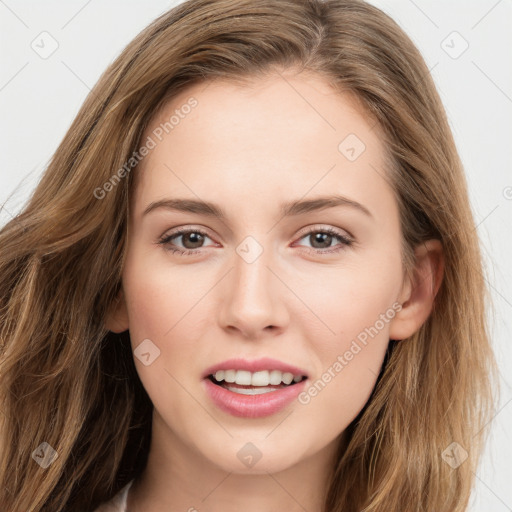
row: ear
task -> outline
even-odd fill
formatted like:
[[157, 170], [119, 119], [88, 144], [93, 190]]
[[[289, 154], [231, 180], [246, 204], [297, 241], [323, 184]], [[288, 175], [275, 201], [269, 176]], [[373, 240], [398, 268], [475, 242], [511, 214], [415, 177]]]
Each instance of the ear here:
[[122, 287], [116, 298], [113, 302], [106, 316], [105, 325], [108, 330], [116, 333], [120, 333], [129, 329], [129, 323], [126, 303]]
[[395, 340], [401, 340], [409, 337], [419, 330], [431, 313], [436, 295], [442, 282], [444, 269], [444, 257], [441, 241], [433, 239], [421, 243], [415, 250], [415, 266], [412, 279], [407, 278], [398, 301], [402, 304], [402, 309], [398, 312], [390, 323], [389, 338]]

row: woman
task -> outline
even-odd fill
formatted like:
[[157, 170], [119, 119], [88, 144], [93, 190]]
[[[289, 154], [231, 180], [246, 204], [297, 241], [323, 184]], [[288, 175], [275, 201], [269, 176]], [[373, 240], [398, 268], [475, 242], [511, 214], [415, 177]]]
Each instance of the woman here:
[[440, 99], [422, 57], [403, 31], [383, 12], [361, 1], [190, 0], [164, 14], [141, 33], [110, 66], [86, 100], [25, 209], [0, 232], [0, 309], [2, 406], [0, 496], [6, 510], [234, 510], [269, 509], [341, 511], [463, 511], [467, 506], [493, 403], [491, 380], [494, 365], [485, 318], [485, 291], [479, 245], [468, 200], [464, 174]]

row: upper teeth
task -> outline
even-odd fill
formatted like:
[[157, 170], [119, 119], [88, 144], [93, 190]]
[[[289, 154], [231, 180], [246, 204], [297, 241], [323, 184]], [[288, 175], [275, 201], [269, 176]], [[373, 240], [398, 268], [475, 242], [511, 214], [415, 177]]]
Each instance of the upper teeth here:
[[223, 380], [228, 383], [235, 383], [239, 385], [266, 386], [270, 385], [289, 384], [293, 381], [298, 383], [302, 378], [301, 374], [295, 376], [289, 372], [282, 372], [278, 370], [251, 372], [243, 370], [233, 370], [218, 370], [213, 376], [216, 381], [220, 382]]

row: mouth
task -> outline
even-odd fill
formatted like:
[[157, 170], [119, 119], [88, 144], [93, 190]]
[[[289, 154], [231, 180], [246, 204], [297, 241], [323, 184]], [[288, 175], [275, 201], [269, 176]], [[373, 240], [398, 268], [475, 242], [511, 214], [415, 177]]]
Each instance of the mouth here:
[[272, 415], [291, 405], [304, 389], [309, 378], [306, 370], [277, 359], [266, 357], [249, 361], [242, 358], [233, 358], [207, 368], [202, 374], [203, 388], [211, 403], [224, 412], [234, 416], [246, 418], [261, 418]]
[[212, 383], [229, 391], [243, 395], [259, 395], [274, 392], [297, 385], [307, 379], [307, 376], [299, 374], [294, 374], [290, 372], [283, 372], [279, 370], [267, 370], [252, 372], [245, 370], [232, 370], [219, 370], [213, 374], [209, 374], [206, 378], [210, 380]]
[[253, 373], [245, 370], [218, 370], [213, 374], [209, 374], [203, 378], [204, 389], [212, 404], [224, 412], [236, 417], [249, 418], [261, 418], [275, 414], [292, 404], [304, 389], [308, 379], [305, 375], [269, 370], [258, 371]]

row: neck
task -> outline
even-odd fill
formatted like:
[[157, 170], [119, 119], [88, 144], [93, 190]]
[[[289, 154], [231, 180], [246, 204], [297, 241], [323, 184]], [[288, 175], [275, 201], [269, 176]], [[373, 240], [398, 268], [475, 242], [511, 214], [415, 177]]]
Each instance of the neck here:
[[194, 512], [207, 509], [211, 512], [237, 512], [241, 510], [248, 512], [259, 512], [263, 510], [286, 510], [290, 512], [322, 512], [339, 437], [311, 456], [302, 458], [294, 464], [274, 472], [262, 469], [255, 471], [257, 465], [249, 472], [239, 472], [238, 468], [231, 471], [221, 468], [196, 450], [182, 442], [168, 427], [160, 416], [154, 411], [151, 446], [146, 467], [140, 477], [133, 483], [128, 495], [127, 509], [131, 512], [156, 512], [172, 510], [180, 510]]

